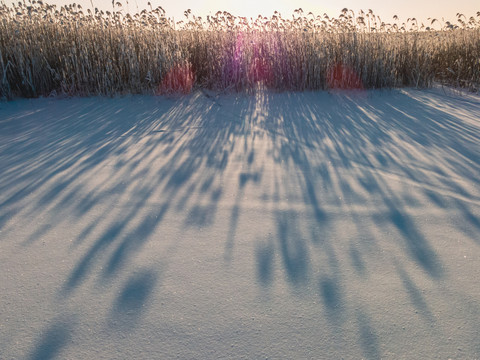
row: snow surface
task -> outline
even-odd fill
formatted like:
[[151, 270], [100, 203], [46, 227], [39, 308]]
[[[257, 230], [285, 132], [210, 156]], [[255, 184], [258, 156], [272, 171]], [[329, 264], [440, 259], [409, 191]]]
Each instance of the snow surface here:
[[449, 359], [480, 359], [480, 97], [437, 90], [406, 90], [351, 92], [271, 93], [259, 91], [254, 95], [218, 95], [199, 92], [180, 98], [137, 96], [110, 99], [102, 98], [17, 100], [0, 105], [0, 359], [263, 359]]

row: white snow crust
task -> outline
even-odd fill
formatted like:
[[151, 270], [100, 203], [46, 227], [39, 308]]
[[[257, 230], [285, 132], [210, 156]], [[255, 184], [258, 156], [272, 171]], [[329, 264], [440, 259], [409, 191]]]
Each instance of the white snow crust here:
[[252, 95], [195, 93], [182, 97], [131, 96], [116, 98], [33, 99], [0, 103], [0, 359], [480, 359], [480, 96], [461, 94], [436, 88], [429, 90], [406, 89], [386, 91], [278, 93], [259, 91]]

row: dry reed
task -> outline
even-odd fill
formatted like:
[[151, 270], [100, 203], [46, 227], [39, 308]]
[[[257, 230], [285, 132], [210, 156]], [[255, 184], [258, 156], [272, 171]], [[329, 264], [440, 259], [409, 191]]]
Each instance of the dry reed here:
[[299, 8], [289, 20], [275, 12], [271, 17], [241, 18], [222, 11], [203, 19], [185, 11], [185, 21], [174, 23], [160, 7], [132, 15], [123, 12], [121, 3], [115, 3], [112, 11], [86, 10], [75, 4], [59, 7], [34, 0], [10, 6], [0, 5], [0, 98], [48, 96], [58, 94], [77, 95], [188, 92], [194, 87], [222, 90], [248, 91], [260, 85], [275, 90], [306, 90], [339, 88], [386, 88], [407, 86], [428, 87], [435, 81], [476, 90], [480, 83], [480, 11], [473, 17], [467, 18], [462, 14], [457, 14], [457, 25], [431, 20], [430, 28], [418, 23], [415, 18], [401, 24], [396, 16], [391, 23], [385, 23], [371, 11], [357, 13], [345, 8], [337, 19], [305, 13]]

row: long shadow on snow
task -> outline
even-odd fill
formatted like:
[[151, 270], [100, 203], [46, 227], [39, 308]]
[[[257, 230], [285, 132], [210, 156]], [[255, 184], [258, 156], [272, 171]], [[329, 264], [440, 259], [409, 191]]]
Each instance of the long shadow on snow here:
[[[135, 260], [135, 256], [149, 240], [162, 241], [161, 235], [156, 230], [168, 213], [186, 214], [184, 228], [209, 226], [214, 222], [217, 204], [222, 197], [222, 179], [236, 141], [243, 135], [247, 139], [248, 133], [241, 115], [219, 110], [219, 106], [199, 93], [174, 101], [156, 98], [100, 99], [80, 99], [57, 101], [39, 100], [31, 106], [38, 110], [30, 112], [27, 105], [2, 123], [0, 164], [3, 170], [2, 174], [0, 204], [2, 225], [8, 231], [9, 220], [21, 211], [28, 218], [41, 217], [29, 238], [22, 242], [27, 247], [44, 236], [52, 235], [61, 223], [84, 224], [71, 230], [73, 249], [78, 252], [81, 244], [83, 251], [59, 293], [60, 297], [67, 297], [93, 273], [100, 273], [100, 282], [112, 281], [114, 276], [136, 268], [129, 265]], [[130, 278], [112, 308], [111, 321], [124, 327], [134, 326], [141, 312], [146, 310], [151, 292], [156, 285], [156, 270]], [[230, 104], [239, 111], [244, 111], [242, 100]], [[201, 196], [191, 197], [196, 189]]]
[[[447, 110], [443, 110], [421, 98], [397, 92], [402, 109], [378, 95], [374, 98], [325, 93], [279, 94], [258, 93], [255, 97], [227, 98], [222, 105], [196, 94], [175, 102], [151, 99], [119, 101], [80, 100], [71, 107], [62, 102], [47, 103], [38, 112], [2, 121], [0, 164], [3, 170], [0, 183], [1, 225], [8, 231], [9, 220], [22, 210], [29, 215], [48, 214], [53, 226], [41, 224], [24, 244], [29, 244], [53, 230], [64, 217], [81, 219], [95, 209], [102, 210], [95, 219], [76, 231], [75, 245], [84, 244], [84, 250], [61, 292], [65, 296], [73, 291], [96, 269], [103, 268], [100, 279], [107, 281], [128, 267], [142, 247], [153, 239], [160, 241], [156, 229], [168, 214], [186, 214], [183, 228], [211, 226], [215, 221], [218, 203], [222, 200], [225, 184], [238, 184], [230, 216], [225, 249], [227, 262], [233, 257], [236, 232], [249, 183], [261, 188], [267, 196], [262, 200], [274, 204], [274, 235], [266, 247], [258, 247], [259, 281], [266, 285], [274, 281], [269, 252], [279, 251], [283, 269], [289, 282], [295, 286], [315, 281], [328, 318], [339, 318], [345, 306], [343, 294], [347, 291], [342, 268], [352, 264], [357, 272], [368, 275], [368, 258], [372, 245], [336, 237], [334, 241], [331, 223], [340, 213], [352, 218], [360, 234], [365, 216], [356, 210], [358, 206], [371, 207], [383, 203], [383, 209], [374, 209], [369, 215], [373, 220], [378, 212], [388, 214], [378, 225], [386, 234], [393, 227], [404, 241], [401, 245], [409, 257], [435, 280], [443, 275], [442, 263], [430, 242], [408, 211], [421, 205], [421, 199], [406, 191], [406, 186], [392, 187], [391, 180], [428, 191], [440, 208], [450, 207], [452, 196], [469, 221], [478, 228], [479, 220], [463, 201], [465, 197], [479, 196], [461, 184], [454, 174], [478, 185], [480, 149], [476, 137], [478, 125], [466, 123]], [[129, 280], [112, 311], [133, 310], [146, 303], [156, 282], [155, 271]], [[264, 167], [256, 160], [263, 157], [281, 170], [274, 174], [275, 188], [263, 183]], [[369, 356], [378, 357], [377, 339], [362, 334], [361, 345]], [[346, 243], [352, 262], [344, 262], [338, 244]], [[235, 181], [226, 177], [232, 166], [239, 169]], [[326, 260], [320, 269], [313, 269], [315, 256]], [[139, 304], [130, 296], [136, 289], [144, 295]], [[267, 141], [270, 149], [257, 148], [257, 137]], [[415, 284], [409, 281], [406, 290], [415, 296]], [[310, 214], [298, 213], [296, 205], [306, 206]], [[426, 308], [428, 304], [415, 298], [415, 305]], [[45, 123], [39, 124], [37, 116], [47, 117]], [[318, 247], [322, 253], [311, 251], [312, 246]], [[405, 283], [405, 276], [401, 272], [398, 277]]]
[[[198, 99], [198, 94], [180, 101], [163, 114], [154, 123], [146, 121], [144, 129], [141, 122], [136, 124], [127, 140], [136, 135], [141, 139], [135, 144], [124, 144], [129, 156], [120, 156], [118, 170], [128, 169], [125, 173], [115, 174], [107, 179], [111, 186], [106, 186], [104, 191], [93, 195], [92, 203], [85, 211], [101, 204], [103, 193], [114, 198], [109, 202], [122, 209], [100, 221], [105, 225], [103, 232], [99, 232], [69, 277], [63, 290], [64, 295], [70, 293], [84, 280], [98, 262], [102, 262], [102, 279], [107, 280], [127, 265], [146, 242], [154, 238], [157, 242], [162, 240], [156, 230], [159, 224], [168, 213], [186, 214], [184, 224], [186, 228], [209, 226], [214, 222], [217, 204], [222, 196], [222, 178], [238, 134], [244, 133], [244, 124], [238, 116], [225, 120], [225, 112], [219, 112], [218, 105], [205, 98]], [[122, 197], [122, 189], [134, 194], [127, 199]], [[87, 232], [82, 231], [82, 235], [86, 234], [92, 238], [95, 230], [89, 228]], [[197, 189], [200, 196], [191, 198]], [[94, 227], [100, 228], [100, 224], [95, 223]], [[120, 183], [122, 188], [117, 192]]]
[[[462, 186], [462, 179], [468, 179], [470, 183], [478, 184], [480, 177], [479, 165], [480, 147], [476, 135], [479, 129], [475, 123], [469, 124], [457, 117], [452, 109], [445, 111], [425, 101], [430, 98], [437, 99], [434, 95], [423, 99], [396, 91], [394, 100], [403, 105], [401, 110], [390, 102], [391, 94], [384, 101], [381, 95], [371, 99], [353, 94], [295, 94], [265, 95], [263, 102], [268, 119], [263, 126], [273, 144], [273, 159], [286, 170], [277, 180], [285, 190], [284, 198], [291, 202], [297, 201], [309, 205], [320, 228], [328, 228], [329, 213], [324, 209], [325, 205], [344, 211], [356, 222], [355, 206], [375, 204], [371, 199], [380, 200], [384, 205], [384, 210], [378, 209], [379, 214], [389, 214], [389, 223], [403, 237], [406, 251], [428, 274], [435, 278], [442, 276], [442, 265], [428, 238], [424, 236], [409, 213], [409, 208], [419, 208], [422, 200], [409, 194], [408, 187], [425, 188], [448, 204], [452, 204], [451, 198], [476, 196]], [[476, 226], [480, 222], [471, 211], [463, 211], [468, 221]], [[390, 185], [390, 176], [400, 183], [407, 182], [395, 191]], [[296, 273], [286, 260], [285, 267], [291, 278], [296, 278]], [[274, 101], [275, 106], [269, 106], [270, 98], [283, 96], [286, 100]], [[312, 243], [319, 242], [312, 231]], [[279, 244], [282, 253], [286, 251], [286, 247]], [[282, 224], [279, 233], [287, 231]], [[329, 241], [326, 235], [320, 241]], [[278, 222], [284, 224], [280, 217]]]
[[[379, 92], [373, 98], [357, 93], [266, 94], [260, 100], [266, 119], [260, 124], [271, 142], [270, 158], [284, 169], [275, 175], [275, 182], [280, 190], [273, 190], [272, 201], [293, 210], [276, 211], [276, 237], [279, 243], [258, 244], [257, 249], [257, 260], [259, 283], [266, 287], [274, 281], [272, 267], [275, 251], [279, 252], [286, 278], [296, 286], [310, 281], [313, 274], [320, 274], [318, 291], [328, 318], [335, 323], [342, 319], [345, 306], [343, 294], [346, 290], [343, 272], [349, 264], [362, 276], [368, 274], [368, 256], [374, 252], [375, 241], [360, 241], [374, 237], [365, 228], [364, 223], [373, 221], [388, 241], [398, 241], [396, 236], [389, 240], [392, 227], [403, 241], [398, 244], [409, 258], [434, 280], [443, 277], [444, 271], [443, 265], [432, 244], [434, 240], [425, 235], [410, 212], [423, 208], [421, 195], [427, 192], [439, 209], [460, 209], [466, 220], [477, 229], [480, 221], [468, 207], [468, 200], [478, 201], [478, 192], [464, 186], [463, 178], [474, 187], [480, 182], [480, 146], [478, 141], [479, 125], [473, 121], [469, 123], [456, 115], [456, 107], [439, 107], [436, 94], [404, 93], [396, 91], [383, 98]], [[370, 322], [365, 320], [367, 315], [362, 313], [358, 319], [361, 331], [359, 344], [368, 358], [380, 358], [378, 339]], [[397, 267], [398, 277], [412, 301], [412, 305], [429, 320], [433, 318], [426, 299], [421, 298], [414, 282]], [[331, 232], [331, 221], [338, 215], [351, 219], [357, 226], [359, 242]], [[297, 203], [310, 207], [310, 214], [299, 214], [294, 210]], [[351, 248], [346, 257], [352, 257], [350, 263], [342, 262], [344, 248]], [[479, 113], [479, 108], [472, 105], [471, 114]], [[313, 263], [321, 264], [319, 269], [311, 269]], [[321, 261], [312, 261], [316, 257]]]
[[58, 358], [63, 348], [66, 347], [71, 340], [74, 330], [74, 320], [71, 318], [67, 319], [58, 319], [46, 329], [41, 332], [33, 350], [29, 357], [29, 360], [41, 360]]

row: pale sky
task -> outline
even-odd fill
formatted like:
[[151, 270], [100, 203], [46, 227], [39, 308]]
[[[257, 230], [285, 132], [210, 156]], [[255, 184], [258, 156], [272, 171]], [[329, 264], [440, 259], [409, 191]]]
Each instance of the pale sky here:
[[[448, 20], [456, 20], [456, 13], [462, 13], [468, 17], [473, 16], [480, 10], [480, 2], [476, 0], [428, 0], [424, 1], [414, 0], [401, 0], [396, 2], [387, 0], [345, 0], [341, 1], [297, 0], [226, 0], [222, 1], [214, 0], [150, 0], [153, 7], [162, 6], [166, 11], [168, 17], [174, 17], [176, 21], [183, 20], [183, 12], [190, 8], [193, 14], [204, 17], [209, 14], [213, 14], [220, 10], [225, 10], [237, 16], [255, 17], [259, 14], [266, 16], [272, 15], [275, 10], [280, 12], [284, 18], [291, 17], [295, 9], [302, 8], [306, 14], [311, 11], [316, 15], [326, 13], [330, 16], [338, 16], [342, 8], [352, 9], [356, 12], [361, 9], [365, 10], [372, 9], [376, 15], [380, 15], [383, 21], [388, 22], [392, 20], [393, 15], [398, 15], [403, 22], [409, 17], [415, 17], [420, 21], [425, 21], [429, 17]], [[128, 10], [133, 13], [147, 7], [148, 0], [128, 0]], [[91, 7], [90, 0], [44, 0], [48, 3], [61, 5], [67, 3], [75, 2], [85, 7]], [[91, 0], [96, 8], [111, 9], [112, 0]], [[127, 0], [114, 0], [121, 2], [127, 9]], [[2, 0], [8, 3], [14, 0]]]

